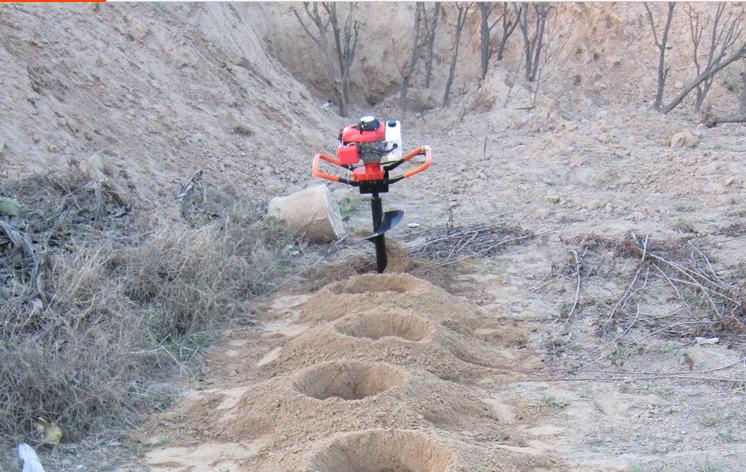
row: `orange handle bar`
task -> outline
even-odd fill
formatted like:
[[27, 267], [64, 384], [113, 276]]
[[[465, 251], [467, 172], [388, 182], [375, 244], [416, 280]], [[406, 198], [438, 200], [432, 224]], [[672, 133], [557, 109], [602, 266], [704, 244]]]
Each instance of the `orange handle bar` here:
[[408, 178], [425, 170], [430, 167], [432, 159], [431, 158], [431, 150], [429, 146], [422, 146], [415, 149], [406, 155], [401, 159], [401, 162], [406, 162], [418, 155], [425, 154], [425, 162], [421, 165], [406, 172], [399, 177], [395, 177], [391, 179]]
[[[387, 179], [387, 183], [394, 183], [398, 181], [415, 175], [429, 168], [431, 164], [431, 150], [429, 146], [422, 146], [413, 150], [391, 166], [391, 169], [419, 155], [425, 154], [425, 162], [421, 165], [406, 172], [401, 175]], [[314, 157], [312, 165], [312, 174], [317, 177], [334, 182], [339, 182], [357, 186], [357, 182], [352, 180], [323, 172], [319, 170], [320, 161], [323, 160], [338, 166], [343, 166], [339, 160], [331, 156], [321, 153], [317, 153]]]
[[321, 178], [335, 182], [337, 182], [341, 179], [337, 176], [319, 171], [318, 167], [321, 159], [336, 165], [341, 166], [341, 164], [338, 160], [333, 157], [320, 153], [315, 155], [312, 166], [312, 171], [313, 175]]

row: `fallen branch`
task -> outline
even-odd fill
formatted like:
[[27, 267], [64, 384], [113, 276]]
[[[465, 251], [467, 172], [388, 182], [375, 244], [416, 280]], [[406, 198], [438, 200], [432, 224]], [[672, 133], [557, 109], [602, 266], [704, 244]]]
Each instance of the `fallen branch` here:
[[711, 116], [705, 121], [705, 125], [709, 128], [714, 127], [718, 124], [725, 123], [746, 123], [746, 114], [742, 115], [735, 115], [718, 117], [716, 116]]
[[659, 264], [653, 264], [654, 268], [658, 271], [675, 291], [679, 299], [683, 299], [683, 297], [680, 291], [676, 285], [675, 285], [671, 279], [658, 265]]
[[594, 373], [610, 375], [624, 375], [639, 376], [662, 375], [695, 375], [711, 373], [728, 369], [737, 365], [742, 364], [746, 367], [746, 357], [712, 368], [686, 372], [656, 371], [633, 371], [629, 372], [621, 371], [597, 370], [585, 369], [575, 369], [574, 372], [589, 373]]
[[22, 232], [6, 222], [0, 220], [0, 227], [6, 235], [12, 244], [22, 249], [25, 255], [32, 260], [32, 267], [29, 275], [32, 283], [33, 289], [29, 299], [39, 298], [47, 302], [47, 297], [43, 289], [43, 278], [44, 258], [39, 254], [34, 246], [28, 233]]
[[544, 378], [529, 380], [520, 380], [510, 381], [513, 383], [549, 382], [558, 381], [597, 381], [601, 382], [616, 381], [633, 381], [656, 380], [667, 378], [683, 380], [711, 381], [741, 384], [746, 383], [746, 378], [735, 378], [733, 379], [717, 377], [706, 377], [692, 376], [684, 374], [672, 375], [663, 375], [643, 377], [602, 377], [598, 378], [594, 377], [574, 377], [552, 378]]
[[[710, 271], [713, 275], [716, 281], [699, 271], [686, 267], [681, 264], [671, 261], [660, 255], [646, 249], [647, 247], [641, 248], [633, 244], [635, 250], [642, 252], [643, 256], [647, 253], [647, 257], [676, 271], [685, 276], [689, 280], [684, 280], [667, 276], [661, 268], [657, 267], [658, 271], [662, 273], [668, 282], [673, 285], [674, 282], [693, 287], [698, 289], [707, 300], [719, 319], [722, 320], [724, 316], [710, 294], [716, 295], [736, 305], [741, 305], [737, 299], [730, 295], [730, 288], [726, 286], [718, 277], [714, 270], [710, 261], [699, 249], [695, 247], [706, 262]], [[681, 297], [680, 291], [676, 289], [677, 294]], [[713, 288], [706, 286], [710, 284]]]
[[581, 262], [583, 258], [587, 252], [587, 248], [585, 248], [582, 255], [579, 257], [576, 250], [570, 251], [573, 253], [575, 260], [575, 275], [577, 280], [574, 301], [572, 307], [565, 320], [566, 324], [570, 319], [574, 313], [579, 301], [579, 297], [581, 284], [581, 277], [580, 273], [581, 269]]
[[721, 285], [721, 287], [725, 287], [726, 284], [720, 279], [717, 273], [711, 263], [709, 259], [696, 245], [692, 244], [692, 248], [703, 258], [707, 265], [710, 272]]
[[612, 309], [610, 313], [607, 318], [607, 323], [611, 322], [616, 312], [624, 303], [629, 295], [637, 280], [642, 269], [642, 266], [639, 266], [634, 276], [632, 281], [627, 289], [621, 298], [617, 302]]
[[517, 237], [508, 238], [500, 241], [497, 243], [489, 245], [471, 253], [456, 259], [450, 260], [447, 259], [443, 262], [431, 264], [417, 268], [415, 271], [429, 268], [440, 267], [450, 265], [478, 256], [487, 254], [492, 251], [511, 242], [515, 242], [531, 238], [554, 231], [558, 228], [553, 228]]

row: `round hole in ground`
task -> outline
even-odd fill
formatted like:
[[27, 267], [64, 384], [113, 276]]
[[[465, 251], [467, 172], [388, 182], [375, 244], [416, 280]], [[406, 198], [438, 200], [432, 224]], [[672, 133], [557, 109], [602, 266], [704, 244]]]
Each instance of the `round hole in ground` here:
[[398, 369], [388, 364], [351, 361], [339, 361], [321, 364], [306, 371], [301, 375], [294, 385], [299, 392], [311, 397], [322, 400], [335, 397], [347, 400], [357, 400], [379, 394], [404, 383], [406, 379], [404, 374]]
[[433, 332], [433, 325], [426, 320], [412, 314], [392, 313], [369, 313], [341, 321], [336, 326], [337, 331], [346, 335], [361, 338], [378, 339], [389, 336], [401, 338], [410, 341], [420, 341]]
[[455, 460], [454, 454], [445, 446], [419, 433], [407, 431], [390, 431], [374, 430], [347, 435], [337, 440], [316, 455], [312, 460], [312, 470], [322, 472], [354, 471], [359, 472], [445, 472]]

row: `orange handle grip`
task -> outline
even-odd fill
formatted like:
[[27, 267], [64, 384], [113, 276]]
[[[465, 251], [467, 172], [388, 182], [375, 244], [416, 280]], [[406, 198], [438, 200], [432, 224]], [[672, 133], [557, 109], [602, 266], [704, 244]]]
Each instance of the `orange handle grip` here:
[[418, 155], [425, 154], [425, 162], [421, 165], [410, 170], [401, 175], [400, 178], [408, 178], [425, 170], [430, 167], [431, 163], [431, 150], [429, 146], [422, 146], [415, 149], [406, 155], [401, 159], [402, 162], [406, 162]]
[[342, 165], [339, 161], [333, 157], [320, 153], [314, 156], [312, 167], [312, 171], [313, 175], [321, 178], [335, 182], [339, 182], [339, 177], [331, 174], [329, 174], [319, 171], [318, 167], [321, 159], [336, 165]]

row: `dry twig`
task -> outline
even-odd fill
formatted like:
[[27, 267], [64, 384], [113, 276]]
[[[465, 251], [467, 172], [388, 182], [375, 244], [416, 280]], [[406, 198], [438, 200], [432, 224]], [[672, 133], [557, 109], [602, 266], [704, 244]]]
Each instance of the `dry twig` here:
[[581, 256], [578, 256], [577, 251], [571, 250], [575, 260], [575, 276], [577, 281], [576, 286], [574, 301], [572, 307], [567, 316], [564, 323], [567, 323], [573, 315], [578, 304], [579, 300], [580, 291], [581, 283], [581, 262], [583, 258], [586, 254], [588, 250], [586, 246]]

